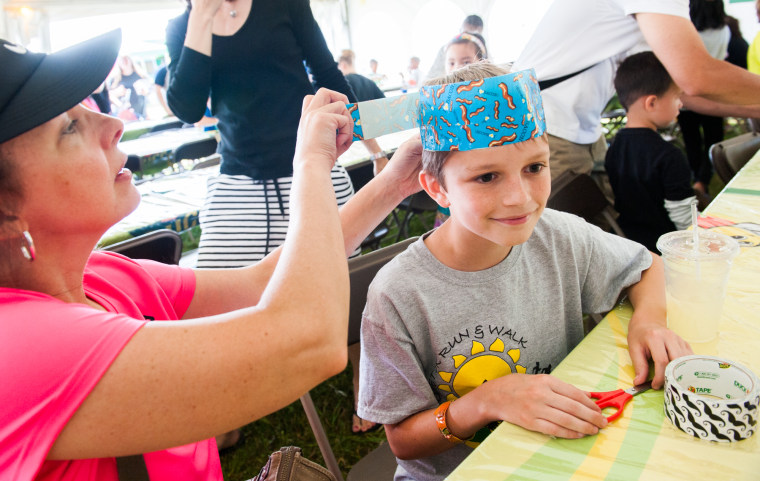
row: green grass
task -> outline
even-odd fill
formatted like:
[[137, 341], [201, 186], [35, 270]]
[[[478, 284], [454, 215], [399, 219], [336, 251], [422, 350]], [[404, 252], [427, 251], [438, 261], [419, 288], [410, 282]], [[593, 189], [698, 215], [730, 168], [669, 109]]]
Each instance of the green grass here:
[[[241, 481], [249, 479], [256, 475], [265, 462], [269, 454], [283, 446], [293, 445], [301, 447], [305, 457], [324, 466], [325, 464], [301, 404], [299, 401], [242, 428], [245, 436], [245, 442], [241, 447], [230, 453], [222, 456], [222, 465], [225, 481]], [[385, 440], [385, 434], [382, 429], [371, 433], [361, 435], [353, 434], [351, 428], [353, 405], [353, 397], [351, 383], [351, 370], [350, 365], [344, 372], [326, 381], [311, 391], [311, 395], [344, 476], [344, 478], [351, 466]]]
[[[242, 428], [245, 438], [243, 445], [231, 452], [222, 456], [222, 467], [225, 481], [243, 481], [254, 477], [265, 463], [269, 454], [284, 446], [294, 445], [302, 448], [305, 457], [324, 466], [325, 464], [299, 400], [298, 401], [282, 409]], [[311, 391], [312, 399], [319, 414], [337, 460], [345, 477], [352, 466], [386, 439], [383, 429], [367, 434], [355, 434], [351, 431], [353, 407], [352, 372], [350, 364], [344, 372], [322, 383]], [[413, 216], [409, 228], [410, 236], [422, 235], [426, 230], [418, 216]], [[398, 230], [389, 216], [389, 233], [381, 243], [381, 247], [395, 242]], [[421, 215], [428, 227], [433, 225], [435, 212], [427, 212]]]
[[180, 233], [182, 240], [182, 251], [185, 252], [199, 248], [198, 246], [201, 234], [201, 229], [199, 224], [189, 229]]

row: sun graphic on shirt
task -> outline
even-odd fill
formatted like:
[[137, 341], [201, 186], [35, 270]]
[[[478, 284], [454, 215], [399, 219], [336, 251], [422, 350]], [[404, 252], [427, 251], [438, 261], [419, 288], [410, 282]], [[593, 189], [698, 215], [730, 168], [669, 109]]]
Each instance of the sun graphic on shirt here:
[[439, 375], [446, 384], [437, 385], [439, 389], [448, 393], [446, 399], [452, 401], [468, 393], [485, 382], [513, 373], [526, 373], [526, 368], [518, 363], [521, 354], [519, 349], [507, 350], [508, 360], [494, 353], [504, 353], [505, 346], [502, 340], [498, 338], [487, 349], [479, 341], [473, 341], [469, 356], [461, 355], [455, 355], [451, 358], [454, 362], [454, 372], [438, 371]]

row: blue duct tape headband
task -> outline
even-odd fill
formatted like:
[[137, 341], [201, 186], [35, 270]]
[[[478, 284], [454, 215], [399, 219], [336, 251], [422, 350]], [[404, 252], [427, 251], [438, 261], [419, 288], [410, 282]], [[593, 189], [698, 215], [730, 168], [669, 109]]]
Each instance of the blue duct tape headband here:
[[541, 97], [534, 70], [530, 69], [501, 76], [465, 82], [423, 87], [419, 93], [347, 105], [354, 121], [354, 140], [362, 140], [413, 128], [420, 127], [424, 149], [434, 151], [471, 150], [521, 142], [544, 134], [546, 127]]
[[417, 93], [403, 95], [350, 104], [346, 106], [354, 119], [353, 140], [362, 140], [374, 138], [384, 135], [419, 127], [419, 97]]

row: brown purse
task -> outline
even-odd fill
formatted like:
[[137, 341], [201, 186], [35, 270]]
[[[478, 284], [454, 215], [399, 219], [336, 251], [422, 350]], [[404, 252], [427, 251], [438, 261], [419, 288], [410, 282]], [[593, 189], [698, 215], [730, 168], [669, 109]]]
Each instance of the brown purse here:
[[302, 456], [301, 448], [293, 446], [282, 447], [279, 451], [272, 453], [258, 475], [248, 481], [337, 481], [335, 477], [325, 468], [307, 459]]

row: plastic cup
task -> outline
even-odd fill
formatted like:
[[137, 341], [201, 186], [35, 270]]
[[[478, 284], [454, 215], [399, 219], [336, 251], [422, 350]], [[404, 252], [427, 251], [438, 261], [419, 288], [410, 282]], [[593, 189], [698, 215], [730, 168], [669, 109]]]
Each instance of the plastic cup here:
[[695, 344], [709, 346], [717, 342], [727, 282], [732, 261], [739, 251], [739, 243], [729, 236], [710, 231], [700, 230], [698, 234], [698, 245], [695, 249], [694, 235], [693, 231], [676, 231], [665, 234], [658, 239], [657, 247], [662, 254], [665, 267], [668, 327], [698, 350]]

